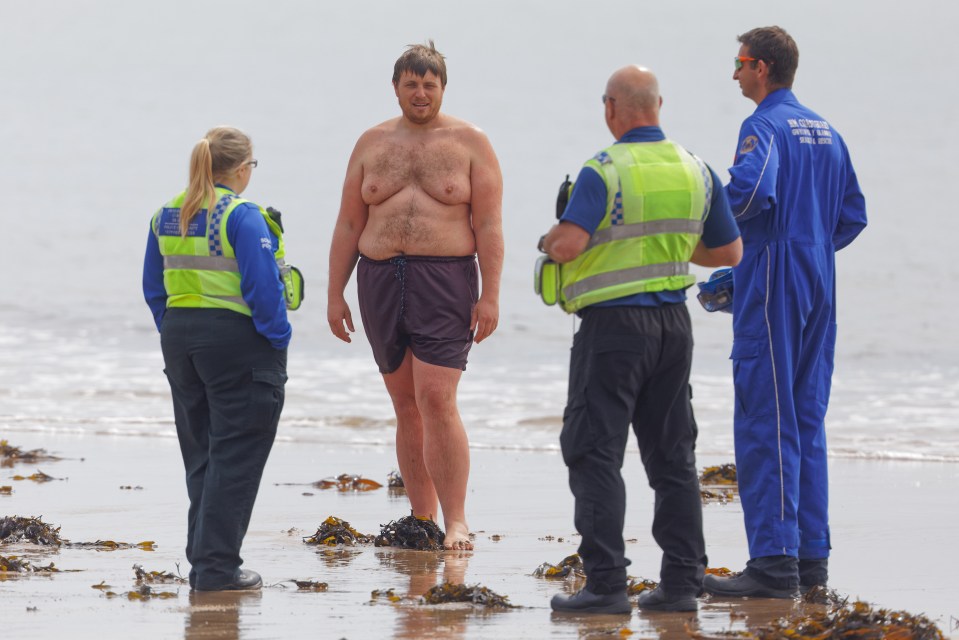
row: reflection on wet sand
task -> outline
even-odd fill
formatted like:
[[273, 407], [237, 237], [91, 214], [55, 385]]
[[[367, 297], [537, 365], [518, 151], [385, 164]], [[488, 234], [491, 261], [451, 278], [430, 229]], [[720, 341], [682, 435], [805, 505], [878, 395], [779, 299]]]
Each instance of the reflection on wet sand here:
[[[700, 600], [699, 623], [701, 628], [713, 632], [720, 630], [725, 631], [737, 631], [754, 630], [780, 618], [824, 609], [821, 605], [804, 604], [800, 600], [786, 599], [756, 598], [726, 599], [707, 596]], [[654, 614], [644, 614], [649, 615], [652, 620]]]
[[797, 600], [782, 600], [758, 598], [747, 598], [735, 600], [712, 599], [708, 596], [701, 599], [698, 612], [650, 612], [638, 610], [636, 618], [612, 615], [577, 615], [553, 613], [551, 617], [553, 624], [575, 626], [580, 640], [615, 637], [623, 630], [631, 631], [630, 639], [658, 638], [662, 640], [681, 640], [718, 638], [727, 632], [739, 632], [754, 631], [777, 619], [797, 614], [822, 609], [821, 605], [805, 604]]
[[235, 640], [239, 638], [240, 628], [239, 624], [241, 608], [245, 617], [257, 614], [256, 609], [260, 608], [262, 595], [260, 591], [227, 591], [213, 592], [191, 591], [189, 595], [189, 608], [187, 609], [184, 628], [184, 640]]
[[363, 553], [363, 549], [350, 547], [322, 547], [317, 549], [316, 554], [322, 560], [325, 565], [331, 569], [346, 567], [351, 564], [356, 557]]
[[467, 568], [472, 552], [448, 551], [440, 553], [395, 549], [375, 552], [380, 563], [393, 569], [401, 575], [408, 576], [408, 585], [401, 601], [397, 605], [397, 615], [393, 638], [462, 638], [467, 628], [469, 617], [483, 614], [471, 605], [458, 603], [432, 606], [422, 606], [418, 600], [432, 587], [445, 582], [456, 584], [465, 584]]

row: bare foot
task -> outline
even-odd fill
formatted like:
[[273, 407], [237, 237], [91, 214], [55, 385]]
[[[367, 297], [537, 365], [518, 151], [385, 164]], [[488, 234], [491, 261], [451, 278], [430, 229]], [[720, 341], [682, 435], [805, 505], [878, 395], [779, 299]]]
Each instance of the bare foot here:
[[445, 549], [452, 550], [473, 550], [473, 544], [469, 536], [468, 527], [463, 523], [456, 523], [448, 525], [443, 545]]

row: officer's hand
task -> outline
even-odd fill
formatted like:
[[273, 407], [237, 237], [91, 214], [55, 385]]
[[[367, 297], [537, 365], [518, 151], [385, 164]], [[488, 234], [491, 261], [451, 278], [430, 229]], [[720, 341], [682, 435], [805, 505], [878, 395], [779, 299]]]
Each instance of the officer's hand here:
[[331, 300], [328, 304], [327, 312], [329, 325], [332, 333], [338, 338], [350, 344], [351, 340], [349, 333], [355, 332], [350, 310], [348, 305], [343, 298], [336, 300]]

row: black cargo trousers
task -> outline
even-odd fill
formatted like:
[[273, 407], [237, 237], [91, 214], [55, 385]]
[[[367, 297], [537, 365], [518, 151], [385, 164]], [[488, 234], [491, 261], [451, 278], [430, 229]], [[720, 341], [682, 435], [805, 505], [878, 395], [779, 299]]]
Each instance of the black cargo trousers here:
[[702, 526], [702, 507], [694, 452], [697, 430], [692, 410], [689, 380], [693, 345], [690, 318], [685, 304], [671, 304], [658, 307], [588, 307], [579, 313], [583, 320], [572, 347], [568, 399], [560, 438], [563, 457], [569, 471], [569, 484], [575, 499], [575, 525], [582, 538], [579, 549], [591, 592], [608, 593], [625, 589], [627, 576], [623, 532], [626, 502], [625, 486], [621, 473], [631, 423], [635, 432], [650, 487], [656, 492], [652, 535], [663, 551], [660, 584], [668, 594], [700, 594], [707, 561]]
[[284, 401], [287, 351], [274, 349], [265, 337], [257, 333], [250, 317], [225, 309], [168, 308], [161, 325], [161, 342], [166, 374], [171, 387], [177, 433], [185, 469], [189, 501], [186, 556], [191, 565], [190, 587], [214, 591], [231, 583], [242, 562], [239, 552], [249, 523], [260, 480], [274, 440]]

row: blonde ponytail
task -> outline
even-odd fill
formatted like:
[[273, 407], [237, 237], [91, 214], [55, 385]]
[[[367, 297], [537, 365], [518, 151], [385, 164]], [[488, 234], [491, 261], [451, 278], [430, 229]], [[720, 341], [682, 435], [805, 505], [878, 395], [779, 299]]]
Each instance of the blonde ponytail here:
[[184, 202], [181, 208], [180, 217], [180, 231], [182, 237], [186, 237], [189, 225], [194, 216], [203, 208], [212, 206], [211, 204], [215, 198], [215, 187], [212, 168], [212, 157], [209, 138], [205, 137], [195, 145], [191, 155], [189, 171], [189, 181]]
[[185, 198], [180, 214], [180, 233], [185, 238], [191, 220], [204, 208], [211, 209], [215, 204], [216, 197], [215, 186], [216, 179], [225, 177], [238, 168], [249, 158], [252, 152], [252, 143], [249, 137], [241, 131], [232, 127], [222, 126], [211, 129], [195, 146], [191, 155], [189, 171], [189, 180]]

